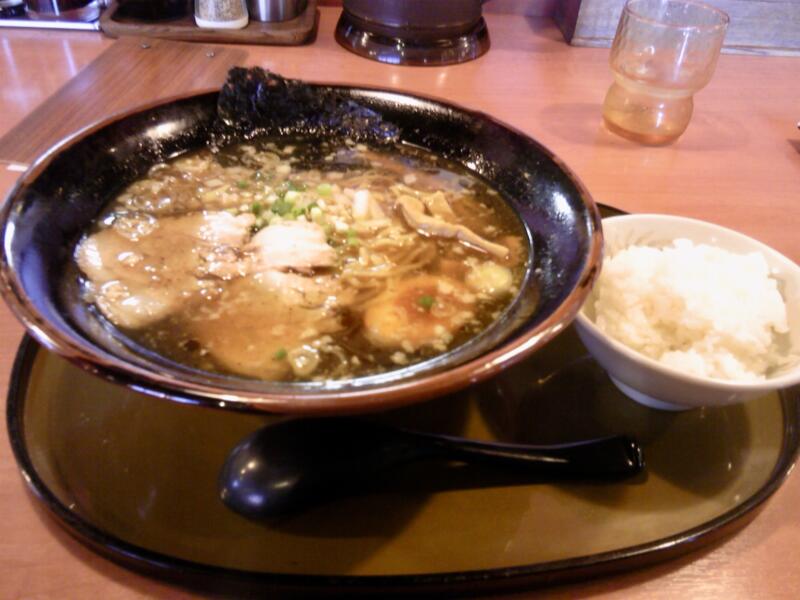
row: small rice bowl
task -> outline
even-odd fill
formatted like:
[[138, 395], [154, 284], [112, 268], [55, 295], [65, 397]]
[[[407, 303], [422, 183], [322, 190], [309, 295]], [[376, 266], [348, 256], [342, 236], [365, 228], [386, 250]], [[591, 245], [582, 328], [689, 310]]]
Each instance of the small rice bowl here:
[[715, 246], [679, 239], [664, 247], [630, 246], [605, 259], [601, 275], [596, 285], [593, 305], [597, 327], [611, 337], [644, 355], [687, 374], [718, 379], [742, 381], [758, 381], [789, 362], [787, 309], [776, 279], [771, 276], [769, 267], [762, 253], [736, 254]]

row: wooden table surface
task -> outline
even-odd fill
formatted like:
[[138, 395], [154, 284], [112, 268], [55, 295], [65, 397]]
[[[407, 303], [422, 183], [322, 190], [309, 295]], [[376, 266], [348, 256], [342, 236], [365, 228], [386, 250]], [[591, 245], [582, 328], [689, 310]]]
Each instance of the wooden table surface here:
[[[597, 200], [634, 212], [661, 212], [693, 216], [740, 230], [778, 249], [797, 262], [800, 258], [800, 131], [800, 59], [722, 56], [712, 83], [695, 97], [695, 115], [685, 135], [671, 147], [646, 148], [610, 135], [601, 125], [601, 103], [610, 79], [606, 50], [570, 48], [549, 20], [500, 15], [487, 15], [492, 42], [491, 52], [478, 60], [453, 67], [414, 68], [383, 65], [356, 57], [335, 45], [332, 35], [338, 9], [322, 7], [319, 36], [312, 45], [301, 47], [206, 46], [159, 43], [145, 49], [135, 40], [114, 42], [94, 33], [3, 31], [0, 35], [0, 136], [0, 193], [4, 195], [19, 174], [18, 169], [49, 144], [96, 119], [131, 106], [186, 91], [218, 86], [230, 64], [260, 65], [290, 77], [385, 87], [435, 96], [489, 113], [536, 138], [557, 153], [581, 178]], [[540, 592], [547, 597], [687, 598], [797, 598], [800, 588], [800, 478], [794, 476], [778, 491], [755, 521], [737, 535], [710, 549], [648, 569]], [[0, 598], [181, 598], [193, 596], [176, 588], [139, 576], [95, 556], [60, 531], [30, 498], [17, 471], [6, 439], [0, 446]], [[3, 305], [0, 309], [0, 382], [3, 391], [22, 330]]]

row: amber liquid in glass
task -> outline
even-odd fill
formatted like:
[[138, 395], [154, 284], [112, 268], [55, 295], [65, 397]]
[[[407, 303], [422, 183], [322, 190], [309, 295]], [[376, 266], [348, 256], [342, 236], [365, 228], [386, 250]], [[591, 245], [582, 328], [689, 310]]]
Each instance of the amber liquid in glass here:
[[686, 129], [691, 119], [693, 104], [691, 95], [680, 91], [660, 88], [629, 79], [617, 73], [615, 79], [606, 96], [603, 108], [604, 121], [609, 130], [626, 138], [648, 145], [660, 145], [667, 144], [677, 139]]

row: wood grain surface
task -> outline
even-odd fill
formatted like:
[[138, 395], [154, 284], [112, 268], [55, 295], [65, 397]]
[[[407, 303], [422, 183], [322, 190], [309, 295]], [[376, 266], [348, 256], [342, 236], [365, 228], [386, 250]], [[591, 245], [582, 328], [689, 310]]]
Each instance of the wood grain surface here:
[[[319, 81], [371, 85], [430, 95], [484, 111], [535, 137], [558, 154], [581, 178], [597, 200], [634, 212], [662, 212], [697, 217], [739, 230], [774, 247], [797, 262], [800, 257], [800, 135], [795, 127], [800, 115], [800, 59], [723, 55], [712, 83], [695, 98], [695, 115], [685, 135], [672, 146], [650, 149], [616, 137], [601, 126], [601, 104], [610, 79], [607, 50], [568, 47], [551, 21], [508, 15], [487, 14], [493, 48], [481, 59], [458, 66], [415, 68], [384, 65], [359, 58], [338, 47], [332, 35], [339, 9], [322, 7], [319, 36], [313, 45], [298, 47], [216, 47], [158, 41], [145, 51], [135, 40], [119, 41], [110, 47], [104, 39], [18, 31], [0, 55], [0, 82], [13, 81], [14, 90], [3, 84], [4, 112], [0, 126], [28, 115], [0, 141], [0, 160], [26, 163], [61, 137], [113, 112], [184, 91], [219, 85], [231, 63], [259, 65], [287, 76]], [[794, 474], [750, 525], [734, 537], [707, 550], [653, 568], [539, 592], [547, 598], [748, 599], [796, 598], [800, 589], [800, 570], [795, 566], [800, 549], [800, 479]], [[5, 440], [0, 440], [0, 598], [188, 598], [196, 596], [128, 571], [92, 554], [54, 525], [27, 494]], [[21, 329], [4, 307], [0, 309], [0, 383], [5, 387]], [[18, 174], [0, 166], [0, 194], [9, 189]], [[64, 57], [69, 52], [82, 65], [97, 56], [77, 77]], [[34, 109], [35, 102], [64, 84], [60, 92]], [[36, 71], [30, 80], [16, 74]]]
[[247, 51], [233, 47], [199, 46], [187, 43], [177, 43], [141, 38], [125, 38], [112, 45], [55, 94], [46, 100], [0, 140], [0, 160], [29, 163], [57, 142], [102, 118], [133, 107], [146, 101], [169, 97], [187, 91], [220, 87], [230, 66], [246, 61]]
[[[0, 29], [0, 121], [0, 137], [79, 72], [105, 49], [111, 46], [113, 42], [107, 38], [94, 32], [59, 32]], [[61, 113], [56, 109], [55, 118], [61, 118]]]

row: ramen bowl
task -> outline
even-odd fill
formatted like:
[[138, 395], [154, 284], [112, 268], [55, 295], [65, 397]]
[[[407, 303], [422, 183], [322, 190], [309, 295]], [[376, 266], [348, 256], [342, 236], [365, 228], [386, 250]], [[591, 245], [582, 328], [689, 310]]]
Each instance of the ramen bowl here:
[[[38, 159], [15, 186], [0, 215], [3, 243], [0, 282], [6, 301], [31, 334], [47, 348], [105, 378], [149, 394], [173, 400], [223, 408], [298, 414], [338, 414], [376, 411], [436, 397], [484, 379], [537, 350], [571, 322], [594, 282], [603, 248], [598, 210], [587, 191], [561, 161], [537, 142], [487, 116], [435, 100], [382, 90], [336, 86], [308, 86], [308, 97], [335, 93], [357, 109], [355, 115], [376, 115], [396, 133], [396, 143], [422, 148], [479, 176], [503, 197], [524, 225], [528, 246], [528, 266], [519, 294], [493, 324], [481, 334], [439, 356], [382, 374], [338, 380], [299, 382], [271, 382], [202, 371], [169, 360], [137, 344], [103, 320], [82, 298], [77, 281], [68, 268], [76, 243], [111, 198], [162, 160], [206, 146], [216, 126], [219, 92], [202, 93], [155, 104], [107, 119], [67, 139]], [[286, 128], [279, 122], [274, 125], [282, 134]]]
[[[789, 331], [782, 338], [783, 351], [790, 360], [769, 371], [763, 379], [737, 380], [703, 376], [651, 358], [616, 339], [596, 324], [596, 289], [590, 294], [575, 323], [577, 332], [582, 342], [620, 390], [632, 399], [651, 408], [673, 410], [720, 406], [745, 402], [765, 395], [772, 391], [791, 387], [800, 384], [800, 266], [763, 243], [735, 231], [700, 220], [668, 215], [643, 214], [612, 217], [603, 220], [607, 256], [613, 257], [622, 250], [631, 246], [666, 247], [678, 238], [688, 240], [695, 244], [707, 244], [738, 255], [757, 253], [762, 255], [785, 303]], [[744, 301], [734, 296], [730, 300], [735, 303]]]

